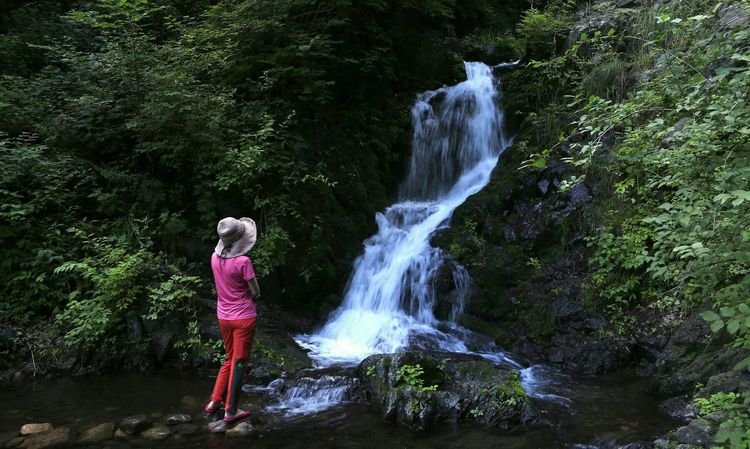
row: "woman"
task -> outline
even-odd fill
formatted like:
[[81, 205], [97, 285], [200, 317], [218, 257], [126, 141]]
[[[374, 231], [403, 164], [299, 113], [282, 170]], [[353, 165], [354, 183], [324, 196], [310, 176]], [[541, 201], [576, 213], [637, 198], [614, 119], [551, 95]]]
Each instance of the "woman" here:
[[219, 371], [211, 399], [203, 409], [210, 414], [216, 412], [224, 401], [225, 405], [224, 422], [231, 423], [249, 416], [249, 412], [238, 409], [238, 397], [241, 390], [243, 373], [253, 340], [256, 323], [256, 309], [254, 301], [260, 297], [260, 290], [253, 268], [251, 259], [246, 255], [255, 244], [257, 233], [255, 222], [249, 218], [238, 218], [226, 217], [217, 224], [217, 231], [220, 239], [211, 258], [211, 264], [218, 298], [217, 315], [226, 353], [226, 359]]

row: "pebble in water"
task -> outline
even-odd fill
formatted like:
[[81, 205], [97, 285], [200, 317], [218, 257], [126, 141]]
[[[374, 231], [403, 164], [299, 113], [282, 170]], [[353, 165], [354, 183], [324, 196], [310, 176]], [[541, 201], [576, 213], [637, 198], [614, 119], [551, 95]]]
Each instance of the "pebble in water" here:
[[25, 449], [44, 449], [69, 444], [73, 442], [76, 437], [71, 429], [64, 427], [58, 427], [48, 431], [33, 434], [26, 437], [23, 444]]
[[156, 440], [158, 441], [167, 439], [171, 434], [171, 430], [167, 427], [163, 425], [157, 425], [146, 430], [141, 433], [140, 436], [141, 437], [148, 440]]
[[20, 430], [20, 434], [25, 436], [43, 432], [49, 431], [53, 429], [52, 423], [29, 423], [22, 426]]
[[140, 432], [148, 428], [152, 425], [150, 418], [146, 415], [134, 415], [124, 418], [120, 423], [119, 428], [123, 431], [128, 434], [135, 434]]
[[171, 426], [181, 424], [188, 423], [192, 421], [192, 416], [187, 414], [182, 414], [178, 413], [176, 414], [172, 414], [166, 417], [166, 423]]
[[115, 423], [111, 422], [107, 422], [88, 429], [79, 437], [79, 442], [83, 444], [97, 444], [112, 438], [115, 428]]
[[212, 433], [223, 433], [227, 431], [227, 427], [226, 423], [222, 420], [217, 420], [219, 421], [214, 421], [210, 423], [207, 425], [207, 429]]
[[5, 448], [10, 449], [12, 449], [20, 446], [23, 442], [25, 438], [21, 436], [19, 436], [12, 439], [5, 444]]
[[241, 422], [235, 426], [225, 431], [227, 436], [247, 436], [253, 433], [255, 433], [255, 429], [251, 423], [247, 422]]

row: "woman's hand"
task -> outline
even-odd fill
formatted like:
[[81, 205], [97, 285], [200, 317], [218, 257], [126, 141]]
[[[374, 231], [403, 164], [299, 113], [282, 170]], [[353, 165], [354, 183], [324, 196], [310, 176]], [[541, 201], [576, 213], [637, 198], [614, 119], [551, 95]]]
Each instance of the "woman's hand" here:
[[253, 300], [257, 300], [260, 296], [260, 290], [257, 278], [253, 278], [248, 281], [248, 286], [251, 294], [253, 298]]

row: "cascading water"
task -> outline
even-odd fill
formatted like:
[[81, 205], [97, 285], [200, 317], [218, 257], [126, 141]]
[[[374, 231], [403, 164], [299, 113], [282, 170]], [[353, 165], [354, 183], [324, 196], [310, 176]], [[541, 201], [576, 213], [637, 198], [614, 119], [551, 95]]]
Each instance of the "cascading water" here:
[[[310, 350], [310, 357], [320, 366], [342, 363], [357, 363], [371, 354], [396, 352], [410, 346], [422, 347], [426, 344], [435, 349], [456, 352], [469, 352], [460, 337], [437, 330], [438, 321], [433, 313], [435, 298], [432, 281], [444, 258], [439, 249], [431, 247], [428, 240], [436, 230], [447, 224], [454, 210], [488, 183], [499, 156], [508, 146], [503, 130], [503, 114], [498, 104], [499, 94], [490, 67], [478, 62], [466, 62], [467, 80], [456, 85], [426, 92], [419, 96], [411, 111], [414, 130], [409, 174], [400, 191], [400, 201], [376, 216], [379, 232], [365, 242], [365, 253], [357, 259], [342, 305], [317, 333], [297, 337], [297, 343]], [[455, 272], [454, 279], [459, 287], [466, 282], [466, 272]], [[462, 306], [459, 301], [450, 315], [454, 319]]]

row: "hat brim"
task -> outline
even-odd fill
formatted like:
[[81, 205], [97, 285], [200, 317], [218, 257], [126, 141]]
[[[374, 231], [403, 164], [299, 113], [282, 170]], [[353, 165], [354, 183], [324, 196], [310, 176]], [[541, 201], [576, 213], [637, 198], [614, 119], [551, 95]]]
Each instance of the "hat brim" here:
[[257, 238], [257, 228], [255, 223], [251, 218], [243, 217], [238, 220], [244, 224], [245, 228], [244, 232], [238, 240], [226, 247], [220, 239], [214, 250], [216, 254], [225, 258], [232, 258], [244, 255], [252, 249], [256, 242]]

